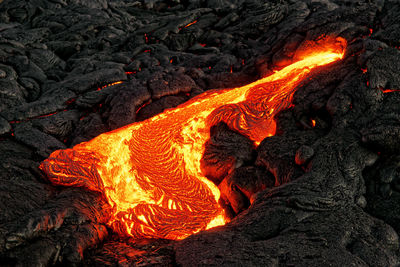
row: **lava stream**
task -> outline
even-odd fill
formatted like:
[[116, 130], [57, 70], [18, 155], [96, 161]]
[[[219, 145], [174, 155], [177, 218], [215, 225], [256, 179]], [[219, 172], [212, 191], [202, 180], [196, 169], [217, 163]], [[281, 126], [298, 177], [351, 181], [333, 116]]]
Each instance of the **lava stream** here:
[[206, 178], [200, 170], [200, 161], [204, 152], [204, 144], [209, 138], [210, 127], [223, 120], [230, 127], [248, 137], [257, 144], [265, 138], [275, 133], [275, 124], [273, 117], [277, 112], [290, 106], [294, 90], [312, 69], [340, 59], [343, 55], [345, 43], [343, 39], [336, 40], [328, 39], [321, 44], [309, 47], [303, 54], [303, 59], [267, 77], [245, 86], [231, 89], [208, 91], [177, 107], [166, 111], [145, 121], [131, 124], [113, 131], [102, 134], [91, 140], [77, 145], [71, 149], [59, 150], [52, 153], [40, 166], [52, 183], [56, 185], [84, 187], [89, 190], [101, 192], [113, 207], [113, 213], [109, 225], [119, 234], [132, 236], [136, 238], [158, 238], [181, 239], [201, 230], [225, 223], [223, 208], [218, 205], [219, 193], [218, 187]]

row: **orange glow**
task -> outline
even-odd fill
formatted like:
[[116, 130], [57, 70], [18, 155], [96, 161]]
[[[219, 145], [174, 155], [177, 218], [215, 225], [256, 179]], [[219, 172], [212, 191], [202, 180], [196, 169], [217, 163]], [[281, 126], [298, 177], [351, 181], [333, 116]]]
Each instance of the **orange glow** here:
[[104, 86], [97, 88], [97, 91], [99, 91], [103, 89], [114, 85], [120, 84], [124, 83], [122, 81], [119, 81], [112, 83], [104, 85]]
[[138, 108], [136, 109], [135, 113], [138, 114], [140, 110], [151, 103], [150, 99], [149, 101], [148, 101], [143, 104]]
[[312, 125], [312, 127], [315, 127], [316, 125], [316, 121], [312, 119], [311, 121]]
[[187, 28], [196, 23], [197, 23], [197, 20], [194, 21], [190, 23], [183, 27], [186, 28]]
[[380, 90], [384, 93], [399, 92], [400, 92], [400, 89], [382, 89]]
[[102, 134], [91, 140], [77, 145], [71, 149], [57, 150], [39, 166], [54, 185], [83, 187], [89, 190], [102, 193], [114, 209], [108, 225], [117, 233], [138, 238], [155, 238], [182, 239], [196, 232], [226, 223], [224, 211], [218, 204], [220, 193], [218, 187], [204, 176], [200, 167], [200, 161], [204, 152], [204, 144], [210, 137], [210, 127], [222, 121], [258, 144], [266, 137], [274, 135], [276, 126], [273, 117], [281, 110], [289, 107], [296, 88], [314, 68], [328, 64], [342, 58], [344, 50], [343, 41], [328, 40], [315, 46], [310, 46], [295, 63], [267, 77], [242, 87], [220, 90], [211, 90], [195, 97], [187, 102], [144, 121], [131, 124], [113, 131]]

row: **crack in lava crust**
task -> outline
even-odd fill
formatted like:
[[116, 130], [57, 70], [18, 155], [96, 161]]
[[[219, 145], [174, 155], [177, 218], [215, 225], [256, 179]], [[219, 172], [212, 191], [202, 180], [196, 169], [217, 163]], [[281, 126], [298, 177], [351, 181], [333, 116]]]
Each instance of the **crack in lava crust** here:
[[312, 69], [340, 59], [343, 55], [345, 40], [326, 38], [322, 45], [312, 46], [304, 54], [303, 59], [267, 77], [245, 86], [238, 88], [208, 91], [177, 107], [166, 111], [148, 120], [132, 124], [98, 136], [90, 141], [79, 144], [72, 148], [53, 152], [40, 166], [52, 183], [56, 185], [84, 187], [89, 190], [101, 192], [113, 207], [113, 212], [109, 225], [119, 234], [132, 236], [136, 238], [158, 238], [181, 239], [201, 230], [226, 223], [223, 209], [218, 205], [219, 189], [200, 172], [200, 161], [204, 151], [204, 144], [209, 138], [209, 128], [222, 120], [233, 129], [248, 137], [257, 144], [266, 137], [275, 134], [275, 124], [273, 117], [277, 112], [290, 106], [294, 90]]

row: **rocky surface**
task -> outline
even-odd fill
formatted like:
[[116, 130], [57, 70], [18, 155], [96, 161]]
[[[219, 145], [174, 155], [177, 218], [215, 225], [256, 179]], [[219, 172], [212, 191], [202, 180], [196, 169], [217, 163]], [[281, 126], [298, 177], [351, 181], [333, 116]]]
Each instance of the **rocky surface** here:
[[[396, 266], [400, 263], [398, 234], [400, 230], [400, 50], [400, 4], [395, 0], [354, 1], [346, 0], [196, 0], [192, 1], [124, 0], [0, 0], [0, 263], [5, 266], [87, 265], [114, 266], [194, 266], [198, 265], [231, 266]], [[214, 127], [202, 162], [211, 179], [220, 185], [223, 203], [233, 219], [229, 224], [196, 234], [182, 241], [120, 239], [106, 227], [109, 207], [99, 195], [79, 188], [57, 188], [47, 183], [37, 165], [54, 150], [69, 147], [121, 126], [148, 118], [209, 89], [236, 87], [253, 81], [291, 63], [300, 47], [324, 34], [347, 39], [349, 45], [342, 61], [316, 71], [296, 92], [292, 107], [277, 115], [277, 135], [265, 139], [256, 149], [245, 138], [220, 124]]]

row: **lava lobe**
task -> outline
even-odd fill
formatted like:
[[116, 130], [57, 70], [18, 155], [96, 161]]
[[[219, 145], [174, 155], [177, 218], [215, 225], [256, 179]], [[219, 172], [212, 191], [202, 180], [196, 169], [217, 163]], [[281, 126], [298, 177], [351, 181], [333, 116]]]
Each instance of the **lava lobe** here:
[[230, 89], [208, 91], [173, 109], [168, 110], [152, 118], [139, 122], [102, 134], [91, 140], [77, 145], [72, 148], [53, 152], [50, 157], [41, 163], [40, 167], [54, 185], [83, 187], [92, 191], [97, 191], [104, 195], [114, 210], [108, 225], [117, 233], [138, 238], [155, 238], [182, 239], [201, 230], [226, 223], [224, 211], [218, 204], [219, 192], [217, 186], [207, 179], [201, 171], [200, 162], [204, 152], [204, 145], [210, 136], [210, 127], [220, 122], [224, 122], [232, 129], [246, 136], [257, 144], [265, 138], [274, 134], [276, 126], [273, 118], [276, 113], [290, 106], [293, 94], [298, 85], [304, 80], [312, 69], [339, 60], [343, 55], [345, 44], [343, 39], [327, 38], [308, 47], [297, 56], [298, 61], [267, 77], [242, 87]]

